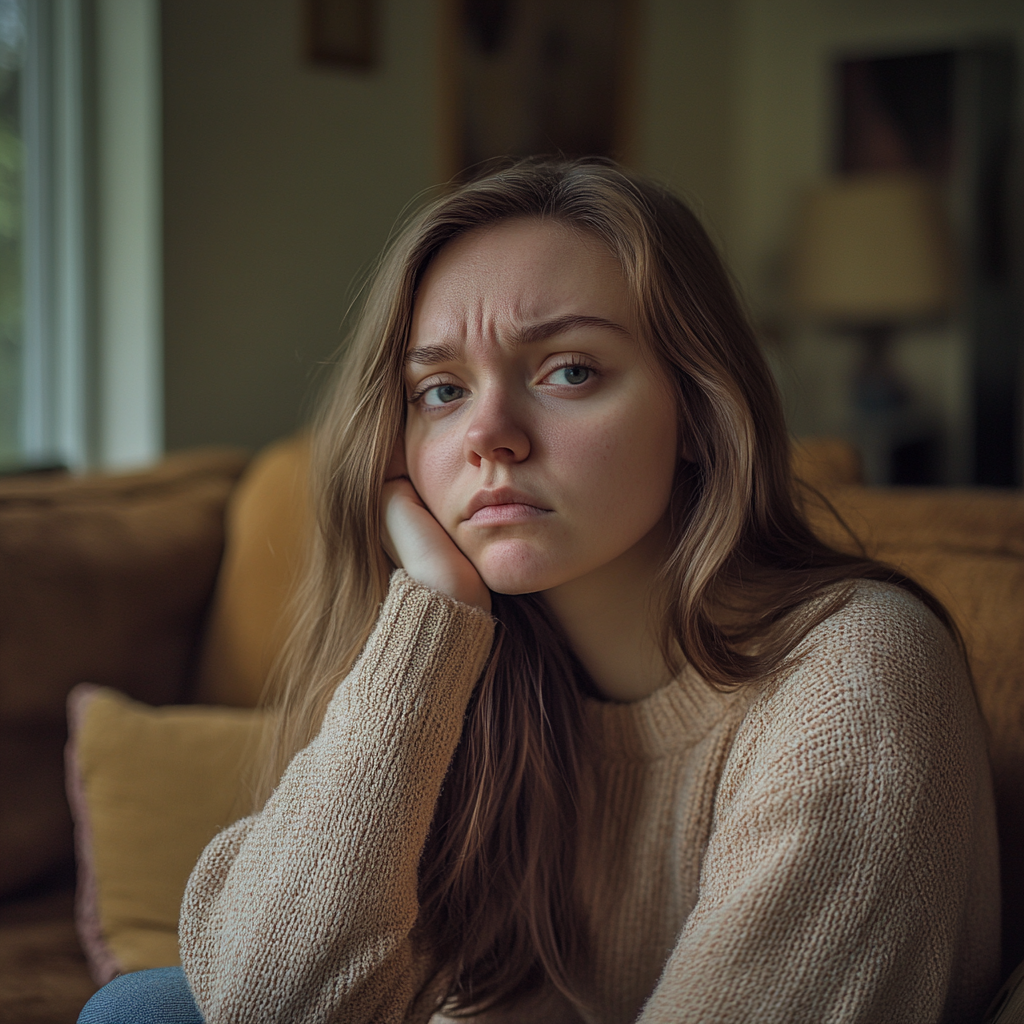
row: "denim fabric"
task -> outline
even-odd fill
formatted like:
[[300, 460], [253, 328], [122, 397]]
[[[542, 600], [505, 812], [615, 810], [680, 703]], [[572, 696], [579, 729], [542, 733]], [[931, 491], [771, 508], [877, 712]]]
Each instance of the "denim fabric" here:
[[167, 967], [126, 974], [116, 978], [93, 995], [80, 1014], [77, 1024], [203, 1024], [203, 1019], [193, 999], [182, 969], [178, 967]]

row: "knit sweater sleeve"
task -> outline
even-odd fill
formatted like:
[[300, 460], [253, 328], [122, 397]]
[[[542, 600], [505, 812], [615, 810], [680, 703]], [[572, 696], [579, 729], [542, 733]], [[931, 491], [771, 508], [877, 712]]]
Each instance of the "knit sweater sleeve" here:
[[394, 1022], [429, 1018], [429, 1008], [415, 1002], [431, 968], [409, 937], [417, 916], [417, 866], [446, 769], [460, 737], [466, 705], [489, 650], [494, 624], [490, 616], [421, 586], [401, 571], [395, 573], [374, 631], [356, 665], [335, 691], [316, 739], [294, 757], [265, 809], [220, 833], [207, 847], [189, 879], [180, 919], [180, 948], [187, 977], [206, 1024], [274, 1022]]
[[998, 873], [993, 803], [983, 732], [968, 680], [948, 634], [919, 602], [893, 587], [861, 584], [848, 606], [815, 629], [803, 644], [804, 659], [787, 677], [755, 699], [738, 731], [721, 778], [701, 872], [698, 900], [639, 1019], [645, 1024], [668, 1022], [835, 1022], [872, 1024], [973, 1019], [985, 1006], [998, 962]]

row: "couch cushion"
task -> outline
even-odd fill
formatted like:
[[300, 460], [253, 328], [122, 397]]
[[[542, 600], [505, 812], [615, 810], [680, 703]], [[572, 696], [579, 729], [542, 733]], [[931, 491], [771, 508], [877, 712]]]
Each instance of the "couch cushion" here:
[[173, 456], [151, 470], [124, 474], [9, 478], [0, 483], [0, 773], [0, 895], [13, 891], [48, 872], [71, 855], [71, 825], [63, 792], [64, 705], [69, 690], [80, 681], [91, 681], [116, 687], [152, 702], [179, 700], [193, 667], [198, 638], [223, 547], [223, 510], [229, 492], [248, 459], [238, 450], [220, 450]]
[[74, 815], [78, 871], [77, 926], [94, 980], [104, 984], [119, 973], [178, 964], [177, 924], [185, 883], [200, 853], [216, 833], [246, 813], [243, 774], [258, 745], [265, 714], [253, 710], [196, 706], [149, 707], [112, 690], [83, 684], [69, 695], [68, 793]]
[[258, 454], [233, 493], [227, 511], [228, 537], [200, 662], [194, 699], [200, 702], [236, 706], [255, 706], [261, 694], [269, 671], [286, 639], [291, 620], [289, 601], [303, 561], [307, 537], [312, 527], [308, 498], [309, 440], [304, 434], [278, 443]]

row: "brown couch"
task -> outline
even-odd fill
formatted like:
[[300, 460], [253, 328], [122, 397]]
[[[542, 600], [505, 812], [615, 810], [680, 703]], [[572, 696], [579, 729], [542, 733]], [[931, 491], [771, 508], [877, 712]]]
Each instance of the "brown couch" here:
[[[191, 701], [251, 706], [285, 630], [281, 607], [298, 563], [309, 516], [303, 499], [307, 449], [301, 439], [270, 448], [250, 463], [238, 451], [208, 451], [176, 456], [143, 473], [89, 477], [25, 477], [0, 481], [0, 820], [0, 1021], [70, 1023], [94, 988], [74, 931], [70, 821], [63, 793], [64, 700], [72, 685], [85, 680], [113, 686], [151, 704]], [[865, 488], [859, 485], [856, 458], [843, 444], [814, 441], [797, 452], [799, 475], [819, 487], [870, 551], [916, 576], [946, 601], [967, 636], [982, 710], [989, 724], [1003, 857], [1005, 966], [1008, 972], [1024, 955], [1024, 798], [1016, 781], [1024, 777], [1024, 496], [1020, 492]], [[810, 499], [810, 512], [819, 529], [837, 543], [852, 544], [818, 499]]]

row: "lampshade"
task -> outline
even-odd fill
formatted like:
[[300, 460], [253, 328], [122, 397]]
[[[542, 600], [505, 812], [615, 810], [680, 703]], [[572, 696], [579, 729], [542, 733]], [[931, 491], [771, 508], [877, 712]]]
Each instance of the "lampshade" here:
[[815, 319], [853, 325], [906, 321], [934, 316], [947, 310], [954, 295], [953, 263], [948, 230], [937, 188], [923, 178], [908, 174], [874, 174], [837, 178], [811, 192], [804, 203], [798, 223], [790, 271], [790, 300], [794, 312]]

